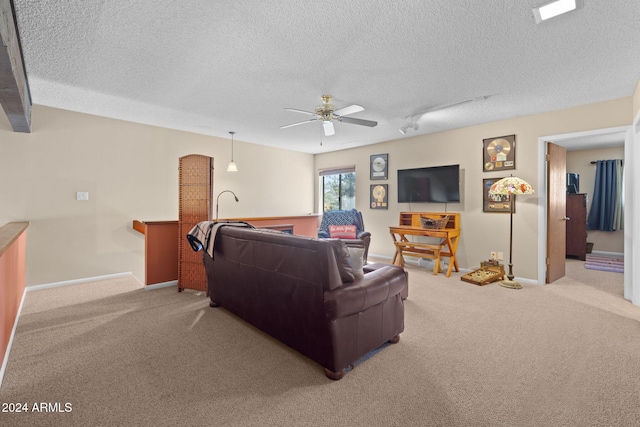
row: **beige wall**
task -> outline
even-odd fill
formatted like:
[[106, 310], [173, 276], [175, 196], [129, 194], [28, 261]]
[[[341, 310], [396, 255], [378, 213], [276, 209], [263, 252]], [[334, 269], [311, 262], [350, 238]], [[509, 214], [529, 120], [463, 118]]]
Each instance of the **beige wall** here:
[[[394, 249], [388, 230], [389, 225], [397, 224], [400, 211], [443, 211], [444, 204], [397, 204], [397, 169], [454, 164], [461, 164], [461, 204], [447, 204], [447, 211], [461, 212], [462, 235], [458, 253], [459, 266], [463, 268], [472, 268], [479, 265], [480, 261], [488, 258], [491, 251], [502, 251], [508, 260], [509, 244], [509, 218], [507, 214], [482, 213], [482, 179], [500, 177], [511, 173], [524, 179], [536, 187], [538, 183], [538, 137], [627, 125], [631, 124], [632, 98], [630, 97], [595, 104], [432, 134], [424, 135], [331, 153], [316, 155], [315, 169], [352, 164], [356, 165], [357, 183], [357, 208], [362, 211], [366, 227], [372, 234], [370, 253], [389, 257], [393, 255]], [[518, 277], [537, 281], [538, 249], [538, 197], [534, 196], [519, 196], [514, 221], [514, 274]], [[482, 139], [511, 134], [516, 134], [516, 170], [504, 172], [483, 172], [482, 161]], [[382, 181], [370, 181], [369, 176], [369, 155], [389, 152], [390, 178], [385, 181], [389, 186], [389, 210], [370, 210], [369, 205], [369, 185]]]
[[[592, 202], [595, 179], [596, 165], [590, 163], [591, 161], [615, 159], [624, 159], [624, 146], [586, 150], [568, 151], [566, 159], [567, 171], [580, 174], [580, 193], [586, 193], [588, 202], [587, 211], [588, 214]], [[624, 253], [624, 230], [610, 232], [594, 230], [588, 230], [588, 241], [594, 243], [593, 251]]]
[[634, 93], [633, 96], [633, 115], [634, 119], [637, 116], [640, 111], [640, 80], [639, 80]]
[[[242, 142], [240, 128], [234, 146], [234, 158], [240, 171], [234, 174], [225, 171], [231, 156], [230, 140], [149, 126], [34, 105], [32, 116], [32, 134], [13, 133], [4, 113], [0, 115], [0, 225], [10, 221], [30, 221], [27, 246], [27, 286], [131, 271], [139, 279], [144, 280], [143, 236], [132, 229], [132, 220], [175, 220], [178, 216], [178, 158], [188, 154], [201, 154], [215, 157], [215, 174], [214, 195], [225, 189], [233, 190], [241, 201], [237, 204], [229, 194], [220, 197], [220, 217], [246, 217], [309, 214], [314, 208], [312, 190], [314, 183], [313, 156], [309, 155]], [[76, 201], [76, 191], [89, 191], [89, 201]]]
[[[130, 271], [143, 280], [143, 236], [131, 229], [131, 220], [158, 220], [177, 219], [177, 166], [179, 157], [188, 154], [210, 155], [216, 159], [215, 194], [225, 189], [234, 190], [240, 199], [239, 204], [223, 195], [220, 205], [220, 217], [244, 217], [306, 214], [317, 210], [317, 169], [354, 164], [357, 172], [357, 206], [363, 213], [367, 228], [373, 235], [370, 253], [391, 257], [394, 253], [387, 226], [397, 223], [400, 211], [441, 211], [445, 206], [437, 204], [398, 204], [396, 200], [396, 169], [460, 163], [462, 203], [447, 205], [448, 210], [461, 212], [463, 232], [458, 254], [461, 268], [474, 268], [493, 251], [503, 251], [508, 258], [509, 229], [507, 214], [482, 213], [482, 178], [504, 176], [505, 172], [483, 173], [482, 168], [482, 139], [516, 133], [517, 143], [516, 174], [536, 186], [538, 181], [538, 136], [630, 125], [637, 96], [565, 110], [524, 117], [314, 156], [242, 142], [239, 128], [233, 155], [241, 171], [236, 174], [226, 173], [226, 164], [230, 158], [230, 139], [199, 135], [37, 106], [32, 110], [33, 130], [31, 134], [14, 133], [3, 114], [0, 119], [0, 224], [12, 221], [30, 221], [27, 255], [27, 286]], [[538, 201], [535, 195], [518, 198], [514, 226], [514, 273], [521, 278], [537, 280], [538, 220]], [[390, 207], [386, 212], [369, 208], [369, 155], [389, 152], [390, 176], [388, 180]], [[76, 191], [89, 191], [91, 200], [84, 202], [75, 200]]]

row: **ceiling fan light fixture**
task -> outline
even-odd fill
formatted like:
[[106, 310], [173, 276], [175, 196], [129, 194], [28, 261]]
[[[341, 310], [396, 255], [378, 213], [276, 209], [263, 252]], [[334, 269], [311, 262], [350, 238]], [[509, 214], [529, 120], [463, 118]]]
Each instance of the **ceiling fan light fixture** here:
[[315, 108], [314, 112], [291, 108], [284, 108], [286, 110], [314, 116], [314, 118], [301, 122], [293, 123], [288, 125], [280, 126], [281, 129], [287, 128], [315, 121], [321, 121], [323, 126], [324, 135], [329, 136], [334, 135], [335, 131], [333, 121], [370, 127], [378, 126], [376, 121], [347, 117], [346, 116], [365, 110], [362, 106], [355, 104], [337, 109], [330, 103], [333, 96], [326, 94], [321, 96], [323, 103]]
[[553, 0], [532, 9], [537, 25], [544, 21], [569, 12], [582, 8], [584, 5], [583, 0]]

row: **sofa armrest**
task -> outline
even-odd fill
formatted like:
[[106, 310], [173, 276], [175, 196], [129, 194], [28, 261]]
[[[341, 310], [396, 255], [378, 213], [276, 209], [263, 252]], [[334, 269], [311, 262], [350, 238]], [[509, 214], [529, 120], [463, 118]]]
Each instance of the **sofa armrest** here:
[[358, 239], [338, 239], [345, 243], [347, 247], [361, 248], [365, 248], [365, 244], [362, 240]]
[[371, 233], [367, 231], [363, 231], [359, 233], [358, 233], [356, 237], [359, 239], [364, 239], [368, 237], [370, 238], [371, 237]]
[[361, 277], [350, 283], [346, 283], [341, 287], [332, 291], [325, 292], [324, 297], [325, 310], [328, 319], [332, 320], [344, 317], [364, 311], [387, 300], [396, 295], [400, 294], [407, 284], [407, 277], [404, 270], [395, 266], [389, 265], [368, 273]]

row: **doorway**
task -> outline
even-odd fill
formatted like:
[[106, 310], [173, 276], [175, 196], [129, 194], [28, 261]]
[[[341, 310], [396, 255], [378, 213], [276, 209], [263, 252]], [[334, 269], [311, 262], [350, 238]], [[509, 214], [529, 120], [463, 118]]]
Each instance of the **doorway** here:
[[629, 128], [627, 125], [622, 127], [618, 127], [582, 132], [546, 136], [538, 138], [538, 157], [539, 161], [538, 176], [538, 188], [540, 189], [538, 203], [538, 279], [540, 284], [545, 284], [547, 275], [547, 262], [551, 262], [548, 257], [547, 250], [547, 234], [548, 230], [547, 217], [549, 210], [547, 203], [547, 162], [545, 161], [547, 141], [571, 150], [603, 148], [609, 146], [624, 146], [626, 133]]

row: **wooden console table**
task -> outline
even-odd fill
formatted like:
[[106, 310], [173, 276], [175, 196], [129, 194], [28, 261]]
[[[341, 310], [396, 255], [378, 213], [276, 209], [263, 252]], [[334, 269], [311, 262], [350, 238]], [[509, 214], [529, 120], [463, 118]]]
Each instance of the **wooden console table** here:
[[159, 284], [178, 280], [178, 246], [179, 242], [178, 227], [178, 221], [145, 221], [133, 220], [133, 229], [145, 235], [145, 285]]
[[310, 237], [317, 237], [318, 228], [321, 215], [315, 214], [311, 214], [309, 215], [271, 217], [236, 218], [229, 218], [223, 220], [245, 221], [253, 225], [258, 228], [269, 228], [284, 231], [296, 235]]
[[17, 321], [26, 286], [26, 251], [27, 239], [26, 232], [29, 222], [11, 222], [0, 227], [0, 366], [5, 366], [4, 364], [14, 328]]
[[[449, 257], [449, 264], [446, 276], [450, 277], [452, 270], [459, 271], [456, 258], [456, 252], [460, 236], [460, 213], [420, 212], [401, 212], [399, 226], [389, 226], [390, 232], [396, 250], [393, 260], [394, 264], [404, 266], [404, 256], [433, 259], [434, 263], [433, 274], [437, 274], [441, 271], [440, 257]], [[423, 228], [420, 221], [420, 216], [432, 218], [440, 218], [445, 215], [449, 216], [447, 225], [442, 229], [431, 229]], [[406, 236], [418, 236], [431, 237], [441, 239], [438, 243], [411, 242]]]
[[[184, 244], [186, 237], [179, 234], [179, 222], [174, 220], [166, 221], [145, 221], [133, 220], [132, 228], [145, 236], [145, 285], [160, 284], [178, 279], [178, 273], [179, 257], [178, 252], [180, 244]], [[316, 237], [320, 215], [301, 215], [299, 216], [267, 217], [249, 218], [232, 218], [236, 221], [246, 221], [259, 228], [268, 228], [282, 231], [297, 235]]]

